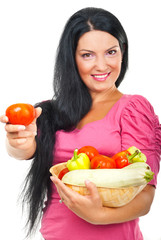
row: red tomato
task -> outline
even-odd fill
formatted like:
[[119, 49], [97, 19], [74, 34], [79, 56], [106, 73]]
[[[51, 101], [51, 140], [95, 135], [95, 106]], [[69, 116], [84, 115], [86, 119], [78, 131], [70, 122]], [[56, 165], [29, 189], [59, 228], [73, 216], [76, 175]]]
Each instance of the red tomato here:
[[122, 168], [129, 165], [129, 161], [128, 156], [130, 155], [128, 151], [126, 150], [121, 152], [120, 152], [116, 154], [111, 158], [114, 159], [116, 164], [116, 168]]
[[95, 148], [91, 146], [85, 146], [83, 147], [78, 150], [78, 154], [83, 153], [85, 153], [89, 158], [91, 162], [92, 158], [99, 154], [99, 153], [96, 148]]
[[66, 173], [69, 172], [68, 168], [67, 167], [63, 169], [62, 169], [59, 174], [58, 177], [60, 180], [61, 180]]
[[6, 116], [8, 117], [9, 121], [9, 123], [14, 124], [18, 124], [27, 126], [28, 125], [34, 120], [35, 116], [35, 110], [33, 106], [29, 104], [22, 103], [18, 103], [10, 106], [6, 109]]
[[116, 168], [116, 165], [115, 160], [112, 159], [112, 158], [102, 155], [98, 154], [100, 155], [95, 156], [91, 161], [91, 168], [95, 169], [98, 168]]

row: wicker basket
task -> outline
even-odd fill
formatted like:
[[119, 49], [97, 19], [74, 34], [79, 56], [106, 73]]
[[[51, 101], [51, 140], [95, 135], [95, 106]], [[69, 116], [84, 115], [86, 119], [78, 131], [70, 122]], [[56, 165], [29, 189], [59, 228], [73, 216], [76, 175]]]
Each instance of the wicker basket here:
[[[97, 187], [99, 193], [102, 200], [103, 206], [112, 207], [119, 207], [124, 205], [130, 202], [137, 194], [141, 192], [146, 185], [142, 185], [140, 186], [131, 187], [121, 188], [111, 188]], [[59, 163], [61, 164], [54, 165], [54, 166], [50, 168], [50, 172], [53, 176], [54, 175], [58, 176], [60, 171], [66, 167], [66, 163]], [[78, 186], [77, 186], [66, 184], [69, 187], [73, 190], [77, 192], [82, 195], [88, 195], [89, 193], [86, 187]]]

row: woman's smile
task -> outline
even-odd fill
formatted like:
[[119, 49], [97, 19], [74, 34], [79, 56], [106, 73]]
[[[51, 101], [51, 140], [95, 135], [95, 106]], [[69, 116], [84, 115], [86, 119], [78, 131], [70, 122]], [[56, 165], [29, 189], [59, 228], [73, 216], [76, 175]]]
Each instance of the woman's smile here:
[[104, 81], [110, 76], [111, 72], [103, 74], [95, 74], [93, 75], [92, 73], [91, 77], [92, 76], [94, 80], [102, 82]]

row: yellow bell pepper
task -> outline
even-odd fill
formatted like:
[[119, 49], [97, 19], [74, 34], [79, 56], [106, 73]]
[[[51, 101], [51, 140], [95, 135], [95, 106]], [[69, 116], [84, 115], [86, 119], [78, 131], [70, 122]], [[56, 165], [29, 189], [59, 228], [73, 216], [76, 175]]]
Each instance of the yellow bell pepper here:
[[79, 149], [75, 149], [74, 151], [74, 155], [71, 159], [67, 161], [67, 167], [69, 171], [70, 171], [78, 169], [90, 169], [90, 160], [88, 156], [84, 153], [77, 154], [78, 150]]
[[139, 162], [146, 162], [147, 158], [146, 158], [145, 154], [142, 153], [139, 149], [134, 146], [131, 147], [126, 150], [131, 154], [134, 154], [137, 150], [139, 152], [136, 156], [132, 158], [132, 163]]

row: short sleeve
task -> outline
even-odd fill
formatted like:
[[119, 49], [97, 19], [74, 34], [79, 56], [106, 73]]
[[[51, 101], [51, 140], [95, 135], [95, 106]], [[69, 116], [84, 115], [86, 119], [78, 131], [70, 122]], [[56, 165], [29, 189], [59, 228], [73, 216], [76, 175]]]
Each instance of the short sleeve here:
[[147, 157], [147, 163], [150, 165], [151, 169], [154, 173], [154, 179], [149, 183], [156, 186], [157, 182], [157, 175], [159, 171], [160, 166], [161, 146], [161, 126], [159, 122], [158, 116], [156, 115], [152, 106], [147, 99], [139, 95], [133, 95], [130, 99], [128, 103], [125, 107], [122, 112], [120, 121], [121, 129], [121, 146], [122, 150], [129, 148], [131, 146], [135, 146], [141, 150]]

